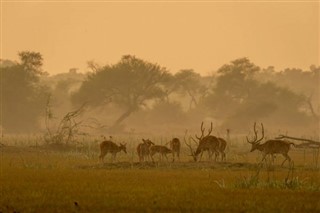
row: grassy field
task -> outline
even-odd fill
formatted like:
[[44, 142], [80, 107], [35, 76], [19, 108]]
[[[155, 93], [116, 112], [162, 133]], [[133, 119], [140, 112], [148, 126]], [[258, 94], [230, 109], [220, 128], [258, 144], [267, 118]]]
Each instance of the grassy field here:
[[260, 158], [259, 152], [249, 153], [236, 147], [229, 149], [226, 163], [208, 162], [204, 155], [204, 161], [198, 163], [192, 162], [185, 149], [179, 162], [156, 161], [156, 163], [137, 163], [138, 159], [135, 153], [134, 145], [129, 146], [128, 154], [121, 153], [115, 162], [110, 162], [110, 156], [106, 158], [104, 165], [98, 162], [98, 150], [93, 148], [89, 151], [76, 151], [60, 152], [23, 145], [18, 146], [6, 146], [0, 148], [1, 154], [0, 182], [1, 186], [0, 207], [0, 212], [320, 212], [320, 171], [315, 162], [313, 151], [290, 150], [289, 154], [295, 163], [293, 168], [279, 166], [283, 158], [279, 156], [276, 160], [276, 165], [268, 169], [266, 167], [260, 168], [256, 165]]

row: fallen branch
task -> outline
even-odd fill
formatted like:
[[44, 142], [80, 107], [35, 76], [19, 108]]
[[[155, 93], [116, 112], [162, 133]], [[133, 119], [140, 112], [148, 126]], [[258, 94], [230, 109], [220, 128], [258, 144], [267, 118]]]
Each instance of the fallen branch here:
[[295, 147], [300, 148], [320, 148], [320, 142], [308, 139], [292, 137], [291, 136], [279, 135], [280, 136], [275, 138], [278, 139], [289, 139], [301, 141], [305, 141], [308, 143], [303, 143], [295, 146]]

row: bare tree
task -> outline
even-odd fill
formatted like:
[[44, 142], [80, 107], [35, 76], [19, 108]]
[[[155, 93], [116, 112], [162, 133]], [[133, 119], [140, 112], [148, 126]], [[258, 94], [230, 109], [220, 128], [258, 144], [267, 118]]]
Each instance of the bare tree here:
[[52, 130], [50, 126], [50, 120], [53, 119], [53, 114], [51, 109], [51, 105], [50, 101], [51, 97], [49, 96], [47, 101], [45, 122], [47, 131], [45, 135], [45, 141], [49, 144], [63, 144], [67, 145], [71, 142], [73, 142], [76, 136], [83, 133], [80, 132], [80, 128], [83, 122], [83, 120], [78, 121], [78, 117], [83, 113], [85, 108], [85, 104], [84, 104], [77, 109], [73, 111], [66, 113], [59, 123], [58, 128], [57, 126], [56, 130]]

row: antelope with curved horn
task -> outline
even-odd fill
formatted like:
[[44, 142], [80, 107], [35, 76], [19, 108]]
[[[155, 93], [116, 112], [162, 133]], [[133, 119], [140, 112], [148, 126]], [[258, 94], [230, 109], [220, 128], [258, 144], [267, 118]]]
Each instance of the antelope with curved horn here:
[[[194, 161], [198, 161], [201, 160], [203, 152], [206, 151], [208, 151], [209, 157], [210, 160], [213, 153], [215, 153], [215, 160], [216, 160], [219, 153], [218, 149], [220, 142], [218, 138], [214, 136], [210, 135], [212, 131], [213, 127], [212, 126], [212, 121], [211, 123], [211, 127], [208, 131], [207, 135], [204, 135], [205, 129], [203, 126], [203, 121], [201, 124], [201, 135], [199, 138], [196, 134], [195, 136], [198, 140], [198, 142], [194, 139], [191, 137], [190, 137], [194, 142], [198, 144], [196, 151], [193, 151], [191, 145], [186, 143], [190, 150], [191, 150], [191, 154], [193, 157]], [[200, 157], [198, 160], [198, 156], [200, 155]]]
[[262, 135], [260, 139], [258, 139], [256, 127], [256, 123], [254, 123], [254, 137], [251, 141], [246, 137], [248, 144], [249, 142], [252, 146], [250, 152], [253, 152], [254, 150], [258, 150], [262, 152], [263, 156], [261, 163], [265, 160], [267, 155], [282, 154], [285, 158], [286, 159], [282, 162], [281, 167], [288, 159], [289, 163], [291, 162], [291, 158], [289, 157], [288, 152], [290, 150], [290, 146], [291, 144], [295, 146], [295, 144], [294, 143], [283, 140], [275, 139], [268, 140], [262, 144], [260, 144], [260, 141], [262, 141], [264, 137], [264, 127], [262, 123], [261, 124], [261, 129]]

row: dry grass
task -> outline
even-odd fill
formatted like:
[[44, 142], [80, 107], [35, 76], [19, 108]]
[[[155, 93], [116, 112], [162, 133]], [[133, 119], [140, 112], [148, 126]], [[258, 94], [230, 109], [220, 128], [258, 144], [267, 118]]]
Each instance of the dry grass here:
[[[295, 167], [292, 180], [296, 187], [286, 187], [284, 181], [288, 174], [288, 168], [278, 167], [279, 163], [271, 169], [262, 168], [258, 177], [258, 185], [253, 183], [246, 188], [245, 183], [249, 183], [257, 172], [258, 153], [246, 153], [242, 150], [228, 154], [228, 163], [221, 163], [205, 162], [195, 163], [184, 153], [180, 162], [173, 163], [164, 161], [153, 164], [151, 163], [140, 164], [132, 146], [127, 155], [123, 154], [118, 155], [117, 162], [111, 163], [109, 157], [105, 158], [106, 163], [102, 165], [98, 163], [98, 155], [97, 150], [80, 152], [53, 152], [39, 148], [21, 147], [1, 147], [1, 169], [0, 182], [1, 186], [0, 207], [0, 212], [142, 212], [320, 212], [320, 171], [314, 167], [312, 156], [293, 150], [289, 154], [295, 161]], [[279, 162], [283, 160], [280, 156]]]

